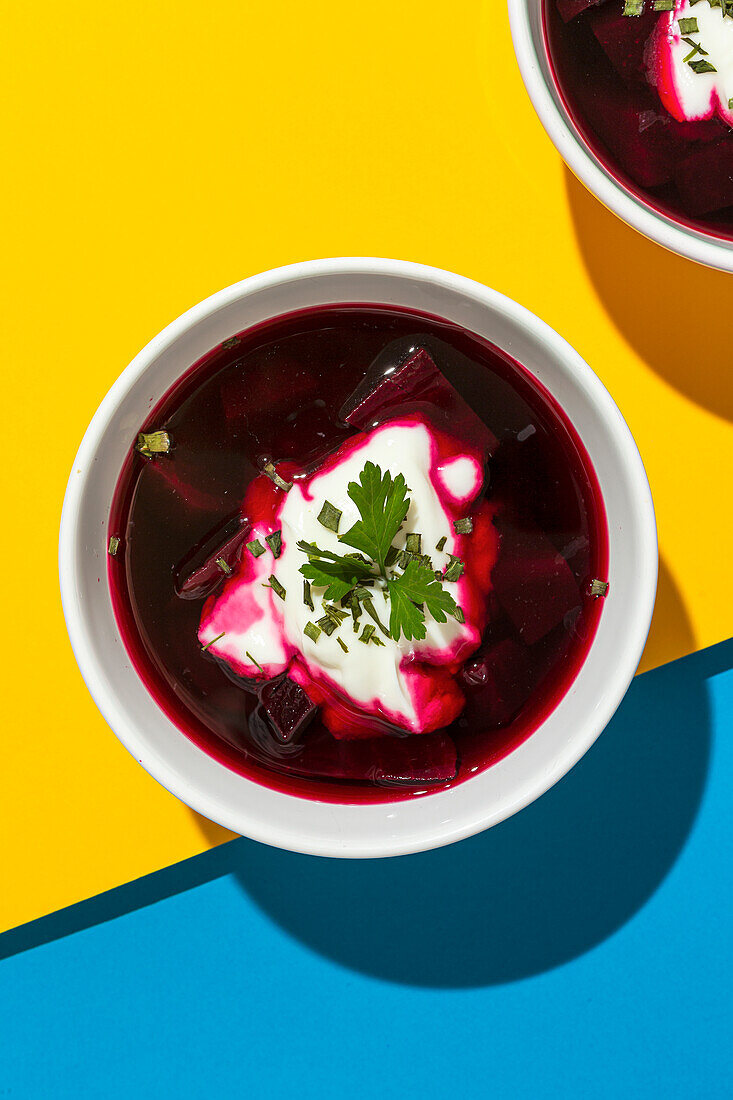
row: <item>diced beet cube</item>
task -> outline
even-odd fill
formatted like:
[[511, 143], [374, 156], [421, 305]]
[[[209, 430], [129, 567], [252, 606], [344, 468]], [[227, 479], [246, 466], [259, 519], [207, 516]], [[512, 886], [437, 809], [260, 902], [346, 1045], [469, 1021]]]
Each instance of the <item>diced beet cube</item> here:
[[680, 198], [687, 212], [693, 215], [707, 214], [733, 205], [733, 138], [727, 138], [713, 145], [706, 145], [697, 149], [678, 165], [675, 175], [675, 181]]
[[677, 162], [684, 156], [687, 145], [669, 124], [669, 119], [663, 112], [659, 102], [639, 89], [631, 90], [612, 73], [597, 73], [593, 80], [580, 81], [575, 89], [579, 108], [591, 128], [619, 162], [624, 171], [642, 187], [656, 187], [670, 181]]
[[[208, 595], [225, 576], [234, 571], [240, 559], [243, 546], [250, 530], [249, 523], [238, 523], [237, 530], [213, 549], [209, 549], [211, 540], [207, 540], [206, 556], [202, 563], [196, 560], [200, 555], [188, 561], [183, 580], [176, 585], [177, 595], [184, 599], [199, 599]], [[224, 563], [227, 568], [222, 568], [220, 562]]]
[[562, 19], [567, 23], [574, 19], [584, 11], [590, 7], [597, 6], [607, 1], [605, 0], [557, 0], [557, 8]]
[[458, 764], [456, 748], [452, 739], [445, 732], [401, 737], [385, 736], [376, 738], [348, 741], [325, 737], [312, 744], [307, 744], [304, 752], [291, 764], [291, 768], [308, 777], [358, 781], [387, 786], [409, 786], [440, 783], [456, 778]]
[[501, 726], [509, 723], [529, 699], [535, 683], [534, 667], [528, 648], [512, 639], [506, 639], [491, 647], [483, 647], [466, 662], [458, 676], [467, 697], [465, 716], [470, 723], [476, 721], [493, 726]]
[[261, 692], [261, 701], [270, 724], [278, 740], [284, 744], [291, 742], [302, 734], [314, 717], [318, 709], [301, 687], [288, 677], [271, 681], [264, 686]]
[[582, 599], [578, 584], [568, 564], [545, 534], [537, 528], [519, 528], [497, 520], [501, 538], [498, 560], [492, 572], [492, 581], [497, 598], [526, 645], [532, 645], [560, 623], [568, 612], [581, 604]]
[[593, 33], [618, 74], [629, 83], [647, 83], [644, 54], [646, 45], [659, 19], [659, 13], [654, 11], [650, 4], [647, 11], [641, 17], [631, 17], [623, 15], [621, 2], [610, 4], [589, 15], [589, 23]]
[[382, 370], [375, 376], [369, 374], [345, 402], [340, 411], [341, 420], [361, 430], [367, 430], [388, 416], [417, 407], [429, 406], [433, 410], [438, 409], [457, 437], [477, 447], [486, 455], [493, 453], [497, 443], [496, 438], [437, 366], [431, 355], [423, 348], [419, 348], [400, 364], [392, 367], [388, 373]]

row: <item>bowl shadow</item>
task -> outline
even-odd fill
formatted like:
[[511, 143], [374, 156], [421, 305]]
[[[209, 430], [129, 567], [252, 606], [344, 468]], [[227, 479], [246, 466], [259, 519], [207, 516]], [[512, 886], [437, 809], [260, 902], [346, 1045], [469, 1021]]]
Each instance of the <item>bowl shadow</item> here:
[[[723, 419], [733, 420], [733, 373], [730, 369], [731, 327], [725, 323], [727, 303], [733, 286], [733, 275], [702, 266], [675, 254], [648, 239], [605, 208], [565, 166], [565, 181], [570, 211], [584, 263], [599, 296], [617, 328], [653, 371], [684, 395]], [[675, 315], [685, 302], [689, 307], [689, 320], [682, 314], [683, 332], [678, 323], [670, 324], [670, 309]]]
[[[705, 653], [686, 658], [684, 673], [678, 661], [637, 678], [605, 733], [572, 772], [537, 802], [497, 827], [461, 843], [418, 855], [391, 859], [354, 861], [308, 857], [241, 840], [231, 845], [231, 870], [248, 896], [286, 932], [321, 955], [351, 969], [389, 981], [420, 987], [467, 988], [508, 982], [544, 972], [586, 952], [622, 927], [650, 898], [674, 864], [693, 823], [704, 787], [710, 749], [711, 721], [705, 682]], [[666, 623], [681, 617], [678, 635], [689, 634], [684, 609], [668, 575]], [[209, 825], [198, 819], [207, 836]]]

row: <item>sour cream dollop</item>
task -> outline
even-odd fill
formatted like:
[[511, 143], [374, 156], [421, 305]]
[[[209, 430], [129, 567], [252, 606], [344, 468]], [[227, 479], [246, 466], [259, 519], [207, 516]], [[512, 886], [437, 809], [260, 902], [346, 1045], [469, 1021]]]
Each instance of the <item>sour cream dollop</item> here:
[[[693, 5], [687, 0], [677, 0], [674, 10], [661, 14], [651, 39], [647, 55], [648, 76], [651, 84], [655, 85], [666, 110], [679, 122], [712, 119], [716, 114], [729, 125], [733, 126], [733, 110], [729, 105], [733, 97], [733, 19], [724, 17], [722, 7], [711, 7], [707, 0], [698, 0]], [[708, 62], [716, 72], [696, 72], [686, 60], [694, 49], [690, 42], [697, 44], [706, 52], [695, 53], [690, 60]], [[699, 30], [685, 32], [680, 26], [680, 19], [695, 19]]]
[[[386, 721], [414, 734], [448, 725], [461, 711], [464, 700], [453, 674], [479, 644], [486, 621], [486, 603], [499, 537], [493, 523], [494, 507], [484, 502], [472, 508], [484, 482], [483, 458], [416, 417], [388, 421], [372, 431], [353, 436], [308, 477], [297, 478], [287, 494], [256, 478], [244, 506], [252, 524], [249, 540], [264, 539], [276, 529], [282, 532], [282, 551], [276, 560], [269, 549], [257, 557], [245, 550], [238, 570], [205, 606], [199, 632], [199, 641], [242, 676], [270, 679], [286, 670], [321, 707], [324, 722], [338, 736], [373, 736]], [[350, 549], [317, 520], [325, 500], [342, 512], [339, 531], [346, 532], [360, 517], [348, 493], [349, 483], [356, 481], [368, 460], [406, 479], [410, 501], [408, 516], [393, 545], [403, 549], [408, 532], [421, 533], [423, 552], [430, 554], [435, 569], [444, 569], [452, 553], [467, 565], [460, 581], [445, 584], [466, 618], [463, 623], [451, 617], [443, 624], [426, 615], [426, 639], [396, 641], [380, 632], [382, 646], [361, 642], [350, 617], [330, 636], [322, 632], [314, 642], [305, 632], [306, 625], [320, 618], [323, 590], [312, 589], [315, 612], [305, 602], [301, 568], [308, 558], [296, 545], [298, 541], [315, 542], [321, 549], [343, 554]], [[379, 620], [388, 625], [391, 610], [383, 589], [375, 585], [373, 603]], [[452, 522], [470, 513], [474, 526], [471, 535], [457, 535]], [[267, 582], [272, 575], [286, 592], [283, 600]], [[359, 629], [372, 620], [363, 611]], [[445, 538], [442, 551], [435, 548]]]

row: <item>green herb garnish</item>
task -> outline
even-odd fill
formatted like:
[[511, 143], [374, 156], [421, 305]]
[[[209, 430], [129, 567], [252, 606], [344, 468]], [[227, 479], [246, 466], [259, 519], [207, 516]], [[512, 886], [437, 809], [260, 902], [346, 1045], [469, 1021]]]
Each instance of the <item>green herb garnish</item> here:
[[334, 507], [329, 501], [325, 501], [317, 518], [319, 523], [326, 528], [337, 534], [342, 512]]
[[455, 611], [452, 616], [461, 624], [465, 624], [465, 616], [463, 610], [457, 605]]
[[445, 622], [448, 614], [454, 614], [456, 605], [452, 597], [446, 592], [429, 567], [413, 560], [402, 575], [387, 582], [390, 596], [390, 633], [397, 641], [402, 633], [406, 639], [422, 639], [426, 637], [425, 607], [435, 620], [441, 623]]
[[445, 581], [453, 582], [459, 580], [464, 571], [464, 563], [458, 558], [452, 555], [449, 555], [449, 563], [443, 575]]
[[310, 638], [315, 643], [322, 632], [320, 627], [315, 623], [308, 621], [304, 628], [304, 634]]
[[453, 524], [454, 529], [457, 534], [471, 534], [473, 530], [473, 523], [471, 517], [465, 517], [454, 521]]
[[605, 597], [609, 589], [609, 583], [598, 579], [594, 579], [590, 582], [589, 591], [589, 595], [596, 597]]
[[139, 433], [136, 445], [137, 451], [146, 458], [150, 458], [156, 454], [170, 453], [170, 438], [166, 430], [159, 430], [151, 433]]
[[341, 625], [333, 618], [328, 615], [325, 615], [317, 620], [317, 624], [324, 633], [329, 636]]
[[265, 548], [259, 540], [256, 539], [246, 543], [246, 547], [255, 558], [260, 556], [265, 552]]
[[215, 559], [215, 563], [220, 570], [223, 574], [229, 576], [232, 572], [231, 568], [223, 557], [218, 557], [220, 558]]
[[411, 533], [406, 536], [405, 549], [409, 554], [421, 555], [421, 534], [417, 533]]
[[446, 544], [447, 540], [447, 536], [443, 536], [436, 545], [436, 550], [442, 552]]
[[115, 557], [119, 548], [121, 540], [118, 536], [114, 535], [110, 537], [108, 545], [108, 553], [111, 557]]
[[675, 9], [675, 0], [654, 0], [653, 6], [653, 10], [658, 12], [663, 11], [670, 11]]
[[286, 589], [274, 575], [269, 576], [269, 583], [274, 592], [284, 601], [286, 597]]
[[209, 647], [218, 641], [223, 637], [224, 637], [226, 632], [221, 632], [220, 634], [210, 640], [209, 642], [202, 646], [202, 652], [208, 650]]
[[277, 530], [268, 535], [265, 540], [270, 548], [273, 555], [276, 559], [280, 557], [282, 546], [282, 537], [281, 530]]
[[225, 340], [221, 343], [221, 349], [230, 349], [238, 345], [240, 341], [239, 337], [235, 335]]
[[700, 74], [717, 72], [717, 69], [711, 64], [702, 58], [701, 60], [691, 61], [689, 63], [690, 67], [695, 73]]
[[644, 10], [644, 0], [625, 0], [623, 11], [623, 15], [626, 16], [638, 17], [642, 15]]
[[359, 482], [351, 482], [348, 487], [348, 495], [358, 508], [361, 517], [344, 535], [340, 536], [340, 540], [360, 551], [376, 563], [382, 576], [386, 576], [386, 556], [395, 537], [406, 517], [410, 502], [406, 495], [406, 483], [403, 475], [399, 473], [395, 479], [388, 470], [383, 475], [380, 467], [368, 461], [359, 476]]
[[303, 595], [304, 603], [311, 611], [315, 611], [311, 588], [311, 586], [308, 580], [304, 580]]
[[246, 655], [253, 664], [264, 674], [264, 669], [259, 663], [252, 655], [252, 654], [246, 651]]
[[266, 463], [263, 469], [263, 473], [280, 489], [287, 492], [292, 488], [292, 482], [285, 481], [277, 472], [274, 465], [271, 461]]
[[346, 645], [338, 635], [337, 637], [337, 641], [342, 650], [346, 653], [350, 652], [349, 651], [347, 646]]
[[683, 35], [687, 35], [699, 32], [698, 20], [694, 17], [689, 18], [680, 18], [678, 21], [680, 31]]
[[393, 545], [391, 545], [386, 555], [385, 560], [385, 564], [388, 568], [393, 565], [394, 565], [397, 560], [400, 553], [399, 549]]

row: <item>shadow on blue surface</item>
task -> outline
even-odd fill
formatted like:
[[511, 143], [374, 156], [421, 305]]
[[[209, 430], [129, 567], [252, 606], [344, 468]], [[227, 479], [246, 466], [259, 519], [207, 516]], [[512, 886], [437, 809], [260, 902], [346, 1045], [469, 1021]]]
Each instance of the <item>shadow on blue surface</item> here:
[[711, 715], [705, 680], [733, 666], [733, 640], [638, 677], [612, 723], [590, 752], [562, 782], [522, 813], [486, 833], [449, 848], [392, 860], [342, 861], [300, 856], [239, 839], [0, 936], [0, 959], [187, 891], [224, 875], [233, 875], [256, 904], [293, 937], [341, 965], [387, 980], [425, 987], [474, 987], [511, 981], [547, 970], [590, 950], [623, 925], [648, 899], [672, 867], [693, 824], [705, 784], [711, 737]]

